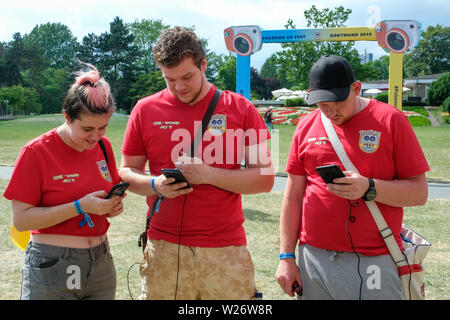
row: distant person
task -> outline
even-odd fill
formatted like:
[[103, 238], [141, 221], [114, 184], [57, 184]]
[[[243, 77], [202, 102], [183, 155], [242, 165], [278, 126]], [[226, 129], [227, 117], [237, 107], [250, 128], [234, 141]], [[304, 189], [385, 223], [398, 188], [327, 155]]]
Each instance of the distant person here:
[[[99, 74], [95, 67], [87, 64], [89, 71], [79, 71], [74, 84], [70, 88], [66, 96], [63, 109], [65, 120], [64, 124], [47, 132], [27, 143], [22, 149], [17, 160], [10, 182], [4, 194], [7, 199], [11, 200], [14, 226], [19, 231], [31, 230], [31, 239], [26, 250], [24, 262], [21, 295], [22, 300], [37, 299], [114, 299], [116, 290], [116, 273], [106, 234], [110, 224], [107, 219], [119, 215], [123, 210], [122, 197], [116, 196], [109, 199], [104, 199], [110, 188], [120, 181], [111, 144], [104, 135], [115, 106], [108, 83]], [[107, 162], [100, 141], [104, 146], [107, 157]]]
[[273, 121], [272, 117], [273, 113], [273, 107], [269, 107], [265, 113], [264, 116], [264, 120], [266, 125], [269, 130], [269, 127], [272, 133], [274, 129], [273, 125]]
[[[293, 287], [303, 288], [302, 299], [404, 299], [402, 283], [392, 258], [364, 200], [376, 202], [401, 249], [402, 245], [400, 234], [403, 217], [403, 207], [424, 205], [427, 200], [428, 188], [425, 173], [429, 168], [419, 143], [406, 116], [393, 106], [375, 100], [360, 97], [361, 82], [355, 80], [354, 72], [349, 62], [341, 57], [329, 55], [320, 59], [312, 66], [309, 76], [310, 93], [307, 101], [309, 105], [317, 104], [318, 110], [302, 118], [299, 123], [293, 137], [286, 169], [288, 176], [287, 184], [283, 200], [280, 221], [280, 260], [276, 274], [276, 278], [285, 293], [293, 297]], [[321, 120], [321, 112], [330, 120], [349, 157], [360, 173], [346, 171], [329, 141]], [[315, 170], [316, 166], [336, 164], [344, 171], [345, 177], [334, 179], [333, 183], [325, 184]], [[368, 285], [372, 276], [379, 276], [379, 285]], [[297, 241], [299, 241], [297, 266], [295, 258]]]
[[[257, 290], [254, 278], [254, 269], [251, 257], [246, 247], [247, 241], [243, 225], [244, 221], [241, 199], [241, 194], [250, 194], [270, 191], [275, 180], [268, 151], [261, 153], [257, 150], [267, 150], [268, 131], [255, 107], [241, 95], [228, 91], [223, 91], [193, 161], [186, 151], [197, 131], [196, 123], [201, 121], [210, 102], [218, 89], [206, 79], [207, 59], [201, 40], [188, 28], [174, 27], [162, 32], [153, 49], [154, 56], [168, 87], [153, 95], [141, 99], [133, 109], [129, 119], [123, 143], [121, 168], [119, 172], [123, 180], [129, 182], [131, 191], [146, 197], [149, 208], [147, 216], [154, 212], [146, 232], [148, 238], [140, 268], [143, 285], [141, 299], [254, 299]], [[161, 168], [176, 168], [180, 170], [192, 187], [186, 188], [187, 183], [183, 182], [172, 184], [175, 180], [161, 175]], [[242, 157], [246, 159], [247, 169], [240, 170]], [[150, 174], [144, 173], [148, 162]], [[262, 175], [264, 168], [268, 173]], [[180, 140], [184, 141], [180, 149]]]

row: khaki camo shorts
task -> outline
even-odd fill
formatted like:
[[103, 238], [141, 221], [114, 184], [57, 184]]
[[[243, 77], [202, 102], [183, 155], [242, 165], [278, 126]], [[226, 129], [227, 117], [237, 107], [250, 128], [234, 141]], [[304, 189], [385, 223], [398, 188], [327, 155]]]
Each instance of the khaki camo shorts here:
[[245, 246], [234, 246], [213, 248], [184, 246], [160, 240], [149, 240], [144, 251], [144, 256], [140, 266], [140, 273], [142, 281], [142, 292], [138, 299], [145, 300], [171, 300], [175, 299], [186, 300], [200, 299], [205, 300], [235, 300], [240, 299], [245, 300], [254, 298], [256, 290], [254, 278], [254, 269], [250, 254]]

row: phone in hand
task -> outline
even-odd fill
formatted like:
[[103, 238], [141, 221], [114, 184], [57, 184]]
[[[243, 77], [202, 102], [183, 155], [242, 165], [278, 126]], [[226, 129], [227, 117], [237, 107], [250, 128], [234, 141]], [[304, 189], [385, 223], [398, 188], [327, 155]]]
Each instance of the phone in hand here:
[[164, 168], [166, 169], [161, 169], [161, 171], [165, 177], [170, 178], [170, 177], [175, 178], [175, 182], [171, 183], [172, 184], [177, 183], [184, 182], [188, 183], [186, 184], [188, 185], [179, 189], [191, 188], [191, 186], [190, 184], [178, 168]]
[[117, 185], [113, 186], [105, 198], [106, 199], [108, 199], [115, 195], [122, 196], [124, 196], [123, 195], [128, 187], [129, 187], [129, 183], [127, 182], [122, 182], [124, 183], [115, 184]]
[[335, 178], [345, 177], [344, 173], [342, 171], [338, 166], [334, 164], [335, 165], [329, 165], [319, 166], [315, 168], [316, 171], [321, 177], [326, 184], [331, 183], [332, 183]]

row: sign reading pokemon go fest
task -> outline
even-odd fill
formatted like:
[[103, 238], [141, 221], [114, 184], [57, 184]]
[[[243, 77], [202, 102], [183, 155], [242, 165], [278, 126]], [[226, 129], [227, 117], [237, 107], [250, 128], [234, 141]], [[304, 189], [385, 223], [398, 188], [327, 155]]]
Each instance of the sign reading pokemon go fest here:
[[224, 36], [227, 49], [237, 54], [236, 91], [250, 100], [250, 56], [261, 49], [263, 43], [284, 43], [310, 41], [376, 41], [385, 51], [390, 53], [389, 66], [389, 104], [402, 110], [403, 66], [403, 54], [410, 51], [418, 44], [422, 29], [420, 22], [413, 20], [386, 20], [378, 23], [373, 27], [353, 27], [318, 29], [296, 29], [274, 30], [263, 30], [258, 26], [254, 25], [244, 26], [232, 26], [224, 30]]

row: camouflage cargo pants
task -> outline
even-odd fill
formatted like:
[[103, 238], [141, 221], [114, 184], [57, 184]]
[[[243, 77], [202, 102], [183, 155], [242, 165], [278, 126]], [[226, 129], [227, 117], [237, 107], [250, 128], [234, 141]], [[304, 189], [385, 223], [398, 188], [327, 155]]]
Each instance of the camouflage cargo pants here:
[[184, 246], [160, 240], [149, 240], [144, 251], [144, 256], [140, 266], [140, 273], [142, 281], [142, 292], [139, 299], [146, 300], [169, 300], [173, 299], [190, 300], [200, 299], [207, 300], [223, 300], [252, 299], [257, 291], [254, 279], [254, 269], [250, 254], [245, 246], [236, 246], [212, 248]]

